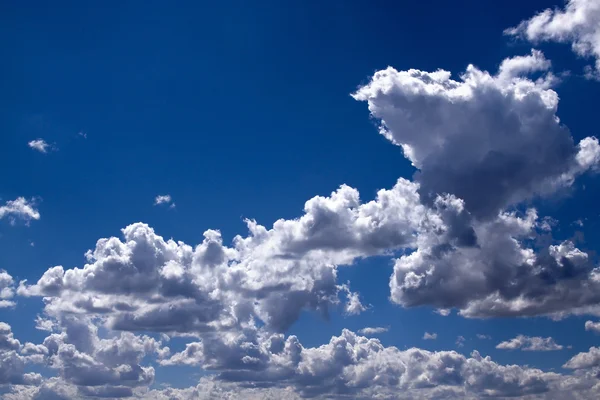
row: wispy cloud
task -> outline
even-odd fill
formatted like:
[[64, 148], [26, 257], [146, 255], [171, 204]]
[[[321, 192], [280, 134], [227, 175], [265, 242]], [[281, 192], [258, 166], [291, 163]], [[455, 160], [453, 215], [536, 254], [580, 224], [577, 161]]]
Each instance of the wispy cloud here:
[[425, 332], [423, 338], [423, 340], [436, 340], [437, 338], [437, 333], [433, 333]]

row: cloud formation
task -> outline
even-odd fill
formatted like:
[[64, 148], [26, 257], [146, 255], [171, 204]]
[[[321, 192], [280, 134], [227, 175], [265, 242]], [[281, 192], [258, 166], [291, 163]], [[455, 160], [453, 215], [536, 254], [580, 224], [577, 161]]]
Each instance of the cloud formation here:
[[516, 336], [518, 337], [499, 343], [496, 347], [497, 349], [510, 350], [535, 351], [553, 351], [562, 350], [563, 346], [556, 343], [552, 337], [542, 338], [544, 337], [532, 337], [521, 335]]
[[478, 219], [494, 218], [504, 208], [535, 196], [551, 194], [561, 187], [569, 186], [575, 177], [598, 163], [600, 156], [600, 147], [596, 138], [587, 138], [575, 145], [568, 129], [557, 119], [558, 94], [549, 88], [553, 78], [549, 73], [534, 81], [528, 79], [525, 74], [535, 71], [545, 72], [551, 65], [540, 52], [534, 51], [529, 55], [510, 58], [503, 61], [497, 74], [493, 75], [470, 64], [458, 80], [452, 80], [450, 72], [442, 70], [428, 72], [416, 70], [398, 71], [391, 67], [375, 73], [369, 83], [352, 95], [355, 99], [367, 102], [371, 115], [381, 122], [379, 132], [393, 143], [402, 147], [405, 156], [419, 171], [414, 175], [424, 199], [433, 202], [438, 195], [449, 193], [463, 200], [469, 212]]
[[175, 204], [172, 200], [171, 196], [168, 194], [164, 195], [158, 195], [156, 196], [154, 201], [154, 205], [163, 205], [161, 204], [167, 205], [171, 208], [175, 208]]
[[28, 146], [32, 149], [42, 153], [46, 153], [53, 148], [52, 147], [51, 145], [50, 145], [42, 139], [36, 139], [29, 142], [28, 141]]
[[385, 327], [367, 327], [360, 329], [358, 332], [360, 335], [369, 336], [375, 335], [389, 331], [389, 328]]
[[40, 214], [36, 207], [34, 200], [28, 200], [23, 197], [19, 197], [16, 199], [7, 201], [4, 205], [0, 206], [0, 219], [7, 217], [12, 224], [16, 223], [17, 219], [21, 219], [28, 224], [31, 220], [40, 220]]
[[563, 9], [547, 9], [509, 29], [505, 30], [505, 34], [520, 37], [534, 43], [545, 42], [554, 42], [571, 44], [572, 49], [578, 56], [595, 58], [595, 67], [587, 67], [586, 72], [589, 77], [600, 78], [600, 3], [596, 0], [568, 0]]
[[425, 332], [423, 336], [423, 340], [436, 340], [437, 338], [437, 333], [433, 333]]

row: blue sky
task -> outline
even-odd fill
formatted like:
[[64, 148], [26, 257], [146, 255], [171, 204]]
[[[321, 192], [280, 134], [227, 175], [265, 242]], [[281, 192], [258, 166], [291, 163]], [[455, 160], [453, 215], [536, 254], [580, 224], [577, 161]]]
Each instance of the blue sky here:
[[[377, 389], [393, 398], [477, 398], [484, 395], [551, 397], [557, 381], [571, 375], [582, 381], [581, 398], [592, 398], [600, 356], [590, 365], [575, 368], [578, 353], [597, 354], [599, 301], [593, 297], [599, 236], [597, 106], [600, 102], [600, 3], [596, 0], [478, 2], [340, 1], [266, 2], [141, 2], [89, 4], [78, 2], [1, 4], [0, 12], [1, 77], [0, 166], [4, 172], [0, 191], [0, 267], [8, 276], [0, 320], [10, 325], [0, 332], [21, 342], [5, 351], [15, 360], [0, 387], [7, 399], [46, 398], [218, 398], [214, 387], [247, 398], [309, 397], [370, 398]], [[224, 332], [263, 349], [267, 335], [297, 336], [305, 350], [302, 366], [316, 361], [310, 349], [325, 345], [347, 328], [354, 335], [367, 326], [387, 328], [371, 339], [400, 361], [414, 347], [436, 358], [442, 350], [475, 363], [474, 349], [493, 360], [495, 368], [516, 364], [543, 383], [516, 382], [514, 391], [472, 385], [463, 370], [458, 382], [430, 377], [424, 390], [404, 372], [401, 384], [375, 384], [365, 390], [353, 380], [333, 384], [313, 370], [308, 378], [299, 366], [284, 379], [257, 380], [255, 372], [283, 374], [272, 353], [248, 356], [246, 346], [210, 342]], [[148, 225], [130, 244], [154, 234], [195, 247], [202, 243], [206, 229], [219, 230], [219, 263], [176, 256], [185, 273], [172, 295], [163, 281], [135, 290], [144, 275], [166, 274], [166, 249], [151, 256], [125, 252], [117, 267], [107, 257], [128, 245], [120, 230], [138, 221]], [[360, 218], [345, 226], [346, 207], [329, 214], [317, 207], [312, 215], [306, 201], [319, 195], [327, 199], [343, 184], [358, 190], [363, 205], [376, 198], [378, 189], [391, 190], [400, 178], [407, 180], [396, 188], [416, 195], [416, 200], [391, 199], [405, 205], [378, 214], [380, 226], [364, 234]], [[167, 308], [184, 299], [208, 310], [217, 301], [220, 316], [193, 315], [213, 320], [209, 328], [184, 328], [154, 320], [143, 328], [116, 324], [160, 304]], [[148, 338], [134, 361], [102, 358], [102, 347], [126, 334]], [[104, 285], [85, 275], [71, 281], [64, 275], [58, 292], [39, 281], [53, 267], [95, 269]], [[461, 88], [474, 88], [467, 101], [434, 71], [444, 69], [458, 82], [468, 81], [467, 65], [488, 72], [492, 83], [475, 78]], [[275, 232], [257, 249], [235, 245], [234, 236], [248, 237], [247, 218]], [[94, 360], [92, 374], [111, 377], [91, 382], [71, 371], [84, 368], [65, 356], [68, 349]], [[514, 258], [530, 248], [536, 262], [505, 261], [503, 240], [520, 245]], [[537, 351], [508, 350], [499, 344], [521, 336], [538, 344]], [[527, 209], [536, 209], [537, 218], [520, 237], [502, 214], [526, 224]], [[335, 357], [322, 362], [341, 376], [362, 367], [360, 360], [341, 366]], [[117, 237], [120, 244], [86, 261], [85, 252], [103, 246], [99, 239]], [[276, 220], [298, 221], [305, 213], [312, 218], [304, 227], [272, 228]], [[94, 312], [77, 301], [93, 296], [112, 311]], [[179, 352], [192, 342], [205, 348], [185, 361]], [[114, 372], [125, 365], [143, 372], [132, 381]], [[265, 357], [264, 365], [240, 368], [243, 357]], [[347, 298], [357, 294], [361, 307], [349, 312]], [[36, 329], [36, 316], [52, 323], [49, 331]], [[194, 298], [182, 288], [191, 282], [201, 288]], [[75, 333], [84, 330], [93, 344], [85, 347]], [[424, 277], [413, 290], [409, 270]], [[295, 293], [287, 286], [301, 283], [311, 287]], [[134, 307], [129, 315], [118, 306], [122, 300]], [[407, 71], [412, 69], [434, 73], [422, 78]], [[494, 296], [510, 313], [489, 304]], [[519, 297], [537, 305], [520, 308]], [[504, 282], [501, 267], [515, 274]], [[411, 214], [400, 222], [389, 222], [402, 213]], [[478, 244], [461, 243], [471, 233]], [[438, 334], [435, 340], [423, 340], [425, 332]], [[537, 29], [541, 17], [555, 19]], [[123, 274], [150, 269], [130, 279]], [[519, 90], [525, 90], [532, 102], [521, 99]], [[452, 309], [447, 317], [435, 311], [442, 308]], [[563, 385], [567, 398], [577, 390]], [[276, 319], [292, 319], [282, 329]], [[53, 354], [49, 338], [60, 342]], [[321, 275], [334, 271], [333, 283]], [[230, 311], [236, 323], [223, 322]], [[389, 67], [386, 78], [375, 74]], [[401, 286], [390, 290], [390, 278]], [[26, 343], [42, 346], [26, 351]], [[409, 257], [423, 254], [424, 262]]]

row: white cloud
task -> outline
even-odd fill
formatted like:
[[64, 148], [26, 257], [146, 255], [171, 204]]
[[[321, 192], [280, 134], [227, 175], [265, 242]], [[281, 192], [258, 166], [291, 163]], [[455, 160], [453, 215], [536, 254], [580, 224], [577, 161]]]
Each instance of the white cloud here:
[[46, 153], [50, 150], [52, 150], [52, 146], [50, 145], [42, 139], [36, 139], [29, 142], [28, 141], [28, 146], [33, 149], [42, 153]]
[[25, 365], [30, 361], [28, 355], [21, 355], [22, 346], [19, 340], [15, 339], [10, 325], [0, 321], [0, 385], [27, 385], [38, 384], [41, 380], [41, 375], [34, 373], [25, 373]]
[[423, 340], [436, 340], [437, 338], [437, 333], [433, 333], [425, 332], [423, 338]]
[[34, 200], [27, 200], [23, 197], [18, 197], [17, 199], [8, 201], [0, 207], [0, 219], [8, 217], [11, 223], [15, 223], [17, 219], [21, 219], [27, 223], [32, 220], [40, 220], [40, 212], [36, 209]]
[[553, 351], [562, 350], [563, 346], [556, 343], [554, 339], [550, 337], [545, 338], [541, 337], [532, 337], [521, 335], [518, 336], [510, 340], [499, 343], [496, 347], [497, 349], [510, 350], [515, 350], [519, 349], [523, 351]]
[[381, 122], [380, 132], [393, 143], [402, 147], [405, 155], [419, 171], [415, 176], [424, 199], [433, 202], [438, 194], [450, 193], [463, 200], [469, 212], [478, 219], [495, 217], [505, 207], [537, 196], [551, 194], [561, 187], [570, 186], [574, 177], [594, 166], [600, 155], [600, 147], [596, 138], [586, 138], [576, 146], [567, 128], [560, 123], [556, 115], [559, 95], [548, 87], [550, 77], [546, 75], [534, 82], [523, 75], [534, 70], [545, 70], [551, 65], [540, 52], [535, 51], [530, 55], [504, 59], [497, 76], [469, 65], [458, 81], [451, 79], [450, 72], [442, 70], [428, 72], [416, 70], [398, 71], [390, 67], [375, 73], [370, 82], [353, 94], [355, 99], [367, 102], [371, 115]]
[[387, 332], [389, 331], [389, 327], [367, 327], [360, 329], [358, 332], [359, 334], [367, 336], [371, 336]]
[[343, 395], [353, 398], [370, 398], [376, 393], [383, 397], [406, 393], [406, 398], [435, 398], [434, 393], [442, 387], [457, 394], [456, 398], [517, 396], [547, 392], [558, 375], [524, 367], [499, 365], [487, 357], [482, 357], [475, 351], [470, 358], [452, 351], [431, 352], [415, 348], [401, 351], [394, 347], [385, 347], [376, 339], [367, 339], [345, 329], [340, 336], [331, 338], [330, 343], [314, 348], [304, 348], [293, 335], [286, 339], [281, 335], [253, 338], [245, 343], [240, 337], [234, 338], [215, 336], [205, 343], [201, 342], [191, 344], [182, 352], [176, 354], [162, 364], [176, 364], [197, 365], [216, 370], [221, 381], [240, 382], [252, 382], [251, 386], [276, 387], [281, 383], [292, 386], [302, 397], [334, 397]]
[[476, 336], [478, 339], [485, 340], [490, 340], [491, 338], [491, 336], [490, 335], [480, 334], [476, 334]]
[[376, 200], [362, 204], [356, 190], [344, 185], [327, 197], [318, 196], [306, 202], [304, 215], [296, 220], [277, 220], [270, 230], [252, 221], [247, 221], [250, 233], [248, 237], [236, 236], [231, 247], [224, 246], [219, 231], [206, 230], [204, 242], [194, 248], [182, 242], [166, 241], [145, 224], [137, 223], [123, 229], [123, 241], [115, 237], [99, 240], [94, 250], [87, 252], [88, 262], [84, 267], [65, 270], [60, 265], [49, 269], [34, 286], [22, 282], [18, 291], [24, 295], [39, 295], [47, 298], [46, 310], [50, 313], [91, 313], [108, 317], [108, 322], [114, 329], [189, 332], [213, 331], [238, 325], [253, 318], [258, 318], [275, 330], [285, 330], [296, 320], [302, 309], [309, 309], [324, 313], [331, 307], [339, 304], [338, 293], [345, 292], [348, 298], [346, 312], [355, 313], [365, 309], [356, 293], [350, 291], [349, 286], [337, 284], [337, 266], [350, 264], [358, 257], [387, 253], [414, 243], [417, 227], [428, 223], [428, 209], [420, 203], [416, 185], [401, 178], [392, 189], [379, 191]]
[[457, 347], [464, 347], [464, 344], [466, 340], [464, 336], [460, 335], [461, 336], [458, 336], [456, 341], [455, 343]]
[[517, 26], [506, 30], [505, 34], [523, 38], [534, 43], [547, 42], [569, 43], [576, 54], [583, 57], [595, 57], [595, 72], [591, 67], [587, 70], [589, 77], [600, 77], [600, 3], [596, 0], [568, 0], [564, 9], [546, 9], [528, 20], [523, 21]]
[[589, 352], [581, 352], [574, 356], [563, 365], [564, 368], [571, 369], [587, 369], [600, 366], [600, 348], [596, 347], [590, 347]]
[[170, 208], [175, 208], [175, 204], [172, 200], [171, 196], [168, 194], [164, 195], [159, 195], [155, 197], [154, 205], [163, 205], [161, 204], [169, 205]]
[[11, 275], [4, 270], [0, 269], [0, 308], [14, 307], [16, 303], [11, 300], [14, 296], [15, 292], [14, 281]]
[[587, 331], [591, 331], [595, 333], [600, 334], [600, 322], [593, 322], [588, 320], [588, 321], [585, 322], [585, 330]]

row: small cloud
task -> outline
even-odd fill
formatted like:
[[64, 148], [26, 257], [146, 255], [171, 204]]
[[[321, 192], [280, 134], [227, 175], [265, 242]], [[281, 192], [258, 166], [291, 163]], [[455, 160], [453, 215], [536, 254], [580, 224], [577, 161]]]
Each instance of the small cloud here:
[[30, 241], [30, 245], [31, 247], [35, 247], [35, 243], [32, 241]]
[[360, 329], [358, 332], [359, 334], [369, 336], [387, 332], [390, 329], [387, 327], [367, 327]]
[[456, 342], [457, 347], [464, 347], [464, 343], [466, 340], [464, 336], [458, 336]]
[[28, 146], [33, 149], [42, 153], [46, 153], [50, 150], [51, 150], [55, 149], [49, 144], [42, 139], [36, 139], [29, 142], [28, 141]]
[[434, 312], [440, 315], [445, 317], [450, 315], [451, 311], [451, 309], [436, 309]]
[[546, 216], [538, 223], [538, 227], [543, 231], [548, 232], [552, 231], [555, 226], [557, 226], [559, 221], [554, 218], [547, 216]]
[[79, 133], [78, 131], [78, 136], [83, 137], [81, 138], [87, 139], [87, 133], [80, 131]]
[[154, 205], [169, 205], [169, 208], [175, 208], [175, 204], [172, 200], [171, 196], [168, 194], [164, 195], [159, 195], [155, 197]]
[[20, 197], [14, 200], [5, 202], [5, 205], [0, 206], [0, 219], [7, 217], [12, 225], [16, 224], [17, 219], [22, 219], [27, 225], [32, 220], [40, 220], [40, 214], [36, 207], [34, 200], [28, 200], [23, 197]]
[[491, 338], [491, 336], [483, 334], [476, 334], [476, 336], [478, 339], [485, 340], [490, 340]]
[[517, 337], [500, 343], [496, 346], [497, 349], [510, 350], [514, 350], [519, 349], [523, 351], [551, 351], [562, 350], [563, 346], [556, 343], [552, 337], [543, 338], [541, 337], [530, 337], [522, 335], [518, 335]]
[[573, 225], [575, 225], [579, 227], [583, 227], [584, 225], [584, 223], [582, 219], [578, 219], [574, 221], [573, 220]]
[[423, 340], [436, 340], [437, 338], [437, 333], [431, 333], [425, 332], [423, 338]]
[[585, 330], [593, 332], [597, 334], [600, 334], [600, 322], [593, 322], [588, 320], [588, 321], [585, 322]]
[[340, 291], [346, 292], [347, 302], [344, 307], [344, 313], [347, 315], [357, 315], [369, 309], [369, 306], [363, 305], [357, 292], [352, 292], [349, 288], [349, 284], [343, 284], [338, 287]]

